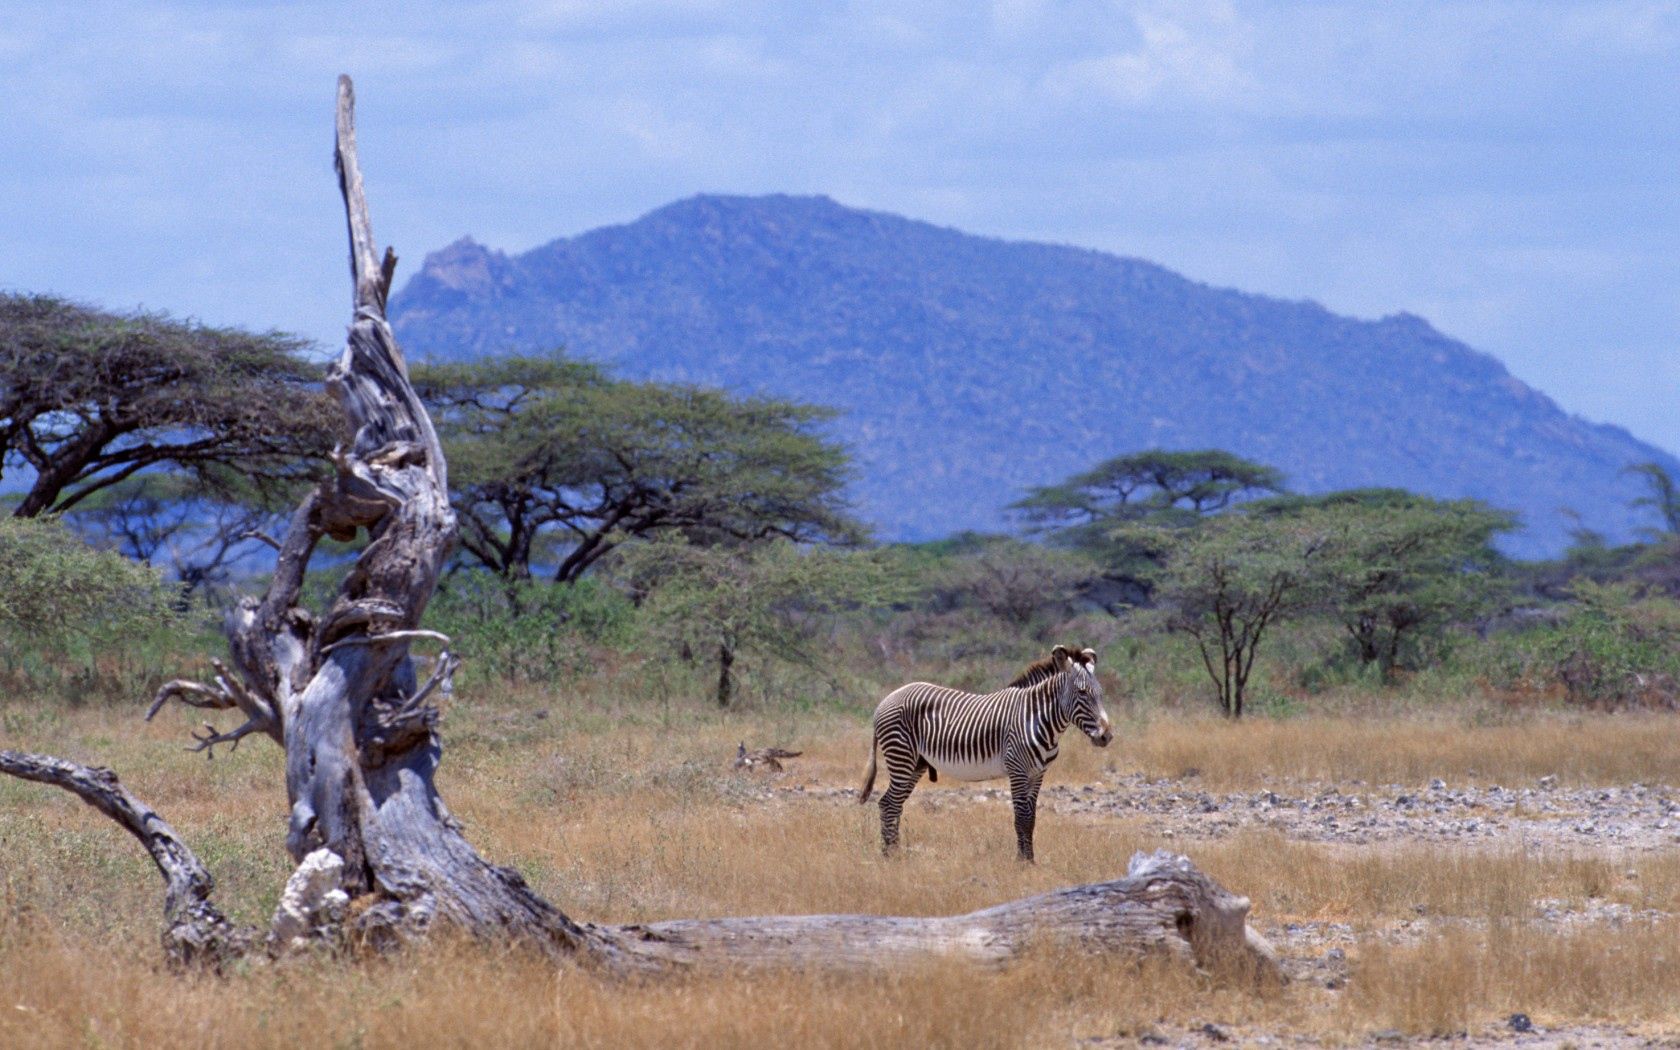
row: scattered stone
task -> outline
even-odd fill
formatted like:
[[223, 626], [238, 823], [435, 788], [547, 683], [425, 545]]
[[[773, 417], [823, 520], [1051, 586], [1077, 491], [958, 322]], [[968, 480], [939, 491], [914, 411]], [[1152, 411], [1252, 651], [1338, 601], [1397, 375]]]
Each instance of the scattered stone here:
[[1432, 791], [1443, 791], [1446, 787], [1444, 780], [1436, 778], [1438, 779], [1432, 779], [1429, 786]]
[[1554, 775], [1548, 775], [1540, 778], [1537, 784], [1541, 790], [1552, 790], [1558, 785], [1558, 778]]
[[1526, 1033], [1534, 1031], [1534, 1026], [1528, 1015], [1519, 1012], [1511, 1014], [1507, 1020], [1507, 1025], [1513, 1032]]
[[1230, 1037], [1222, 1028], [1210, 1022], [1202, 1025], [1197, 1031], [1215, 1042], [1226, 1042], [1230, 1040]]

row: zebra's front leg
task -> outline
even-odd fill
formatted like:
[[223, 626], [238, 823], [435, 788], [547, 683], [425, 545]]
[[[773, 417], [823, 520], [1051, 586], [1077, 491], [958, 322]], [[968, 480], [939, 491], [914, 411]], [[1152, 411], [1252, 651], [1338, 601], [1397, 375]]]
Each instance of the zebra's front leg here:
[[1035, 774], [1027, 771], [1015, 772], [1010, 773], [1011, 794], [1017, 835], [1019, 860], [1029, 863], [1034, 863], [1034, 849], [1033, 844], [1038, 796], [1043, 776], [1042, 770]]
[[899, 824], [904, 805], [916, 785], [920, 772], [919, 767], [913, 775], [894, 770], [890, 771], [891, 780], [888, 787], [883, 793], [878, 803], [881, 817], [882, 850], [885, 855], [892, 855], [899, 846]]

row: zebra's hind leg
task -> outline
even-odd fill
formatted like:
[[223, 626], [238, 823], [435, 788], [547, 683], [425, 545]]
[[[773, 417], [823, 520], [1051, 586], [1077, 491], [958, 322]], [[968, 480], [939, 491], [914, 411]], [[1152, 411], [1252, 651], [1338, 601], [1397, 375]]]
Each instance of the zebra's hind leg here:
[[1011, 772], [1009, 777], [1017, 838], [1019, 859], [1028, 863], [1034, 863], [1034, 850], [1033, 843], [1039, 790], [1042, 783], [1042, 772], [1036, 774]]
[[883, 854], [890, 855], [898, 849], [900, 819], [904, 805], [920, 778], [921, 770], [919, 766], [910, 771], [889, 766], [890, 783], [879, 800]]

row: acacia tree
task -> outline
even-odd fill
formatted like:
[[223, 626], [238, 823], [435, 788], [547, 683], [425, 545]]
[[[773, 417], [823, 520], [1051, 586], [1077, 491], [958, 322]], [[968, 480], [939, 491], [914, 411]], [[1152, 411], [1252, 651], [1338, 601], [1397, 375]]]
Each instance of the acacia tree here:
[[1220, 450], [1172, 451], [1156, 449], [1118, 456], [1054, 485], [1032, 489], [1011, 507], [1032, 532], [1043, 535], [1050, 543], [1082, 551], [1099, 560], [1104, 585], [1090, 589], [1090, 595], [1112, 610], [1128, 605], [1149, 602], [1160, 571], [1161, 537], [1149, 540], [1133, 526], [1167, 529], [1187, 528], [1234, 505], [1284, 490], [1282, 474], [1272, 468]]
[[19, 518], [66, 511], [101, 490], [149, 468], [166, 465], [193, 472], [229, 466], [250, 482], [291, 483], [307, 459], [323, 457], [334, 436], [335, 419], [318, 389], [321, 370], [303, 355], [304, 341], [279, 333], [256, 333], [174, 320], [160, 313], [113, 314], [47, 296], [0, 294], [0, 479], [8, 472], [26, 473], [28, 481], [12, 512]]
[[1226, 717], [1241, 718], [1256, 657], [1267, 631], [1284, 617], [1315, 605], [1323, 597], [1319, 563], [1336, 530], [1316, 512], [1282, 517], [1231, 515], [1215, 517], [1191, 529], [1168, 530], [1154, 525], [1128, 528], [1128, 540], [1152, 551], [1162, 564], [1156, 583], [1157, 612], [1169, 630], [1187, 635], [1194, 641]]
[[739, 399], [719, 391], [680, 385], [629, 382], [608, 377], [600, 368], [555, 356], [514, 357], [481, 363], [420, 366], [413, 371], [416, 388], [435, 415], [453, 469], [454, 505], [462, 523], [461, 545], [471, 558], [507, 579], [529, 579], [533, 562], [550, 561], [556, 582], [574, 582], [626, 539], [678, 533], [698, 540], [760, 541], [776, 537], [802, 541], [852, 542], [863, 530], [847, 513], [842, 493], [847, 474], [844, 450], [814, 433], [813, 426], [831, 415], [826, 409], [769, 399]]
[[1238, 501], [1285, 490], [1283, 475], [1275, 469], [1220, 450], [1174, 451], [1155, 449], [1113, 457], [1058, 484], [1035, 488], [1010, 507], [1034, 530], [1073, 545], [1102, 545], [1116, 525], [1134, 521], [1183, 522], [1221, 511]]
[[1422, 640], [1439, 634], [1449, 625], [1488, 612], [1504, 591], [1500, 571], [1506, 561], [1493, 546], [1494, 537], [1515, 527], [1515, 517], [1471, 499], [1446, 501], [1396, 489], [1369, 489], [1315, 496], [1290, 513], [1311, 513], [1327, 532], [1328, 542], [1315, 564], [1315, 576], [1324, 607], [1342, 623], [1362, 664], [1377, 664], [1387, 679], [1409, 658], [1416, 658]]
[[229, 583], [236, 568], [260, 549], [259, 541], [272, 542], [267, 532], [286, 517], [272, 496], [230, 472], [211, 466], [194, 472], [164, 469], [143, 472], [101, 489], [79, 503], [66, 515], [66, 521], [91, 542], [116, 550], [136, 561], [172, 571], [180, 584], [182, 601], [198, 591], [222, 588]]
[[[453, 531], [444, 454], [384, 316], [396, 257], [376, 255], [355, 152], [350, 81], [340, 77], [336, 157], [349, 225], [355, 316], [345, 351], [327, 378], [355, 437], [335, 458], [336, 476], [305, 496], [292, 516], [266, 595], [245, 601], [229, 620], [231, 664], [212, 684], [176, 681], [163, 689], [152, 709], [173, 698], [200, 708], [240, 710], [245, 725], [201, 741], [208, 748], [257, 731], [284, 747], [289, 808], [287, 848], [297, 864], [269, 933], [275, 952], [320, 939], [375, 947], [448, 926], [494, 942], [514, 941], [619, 972], [674, 972], [703, 967], [869, 967], [914, 960], [962, 958], [994, 964], [1051, 944], [1087, 953], [1156, 951], [1203, 966], [1242, 965], [1250, 974], [1276, 975], [1276, 957], [1246, 925], [1248, 901], [1225, 892], [1183, 858], [1138, 855], [1123, 879], [1045, 894], [967, 915], [922, 919], [857, 916], [800, 916], [674, 921], [617, 927], [577, 923], [534, 893], [515, 871], [489, 864], [471, 847], [434, 786], [442, 751], [434, 697], [453, 669], [453, 659], [439, 659], [426, 683], [419, 683], [408, 647], [431, 634], [417, 626], [450, 552]], [[249, 951], [254, 932], [233, 926], [211, 902], [211, 875], [170, 825], [120, 786], [114, 773], [45, 756], [0, 749], [0, 772], [68, 789], [120, 823], [144, 844], [167, 881], [165, 951], [177, 962], [220, 962]], [[325, 611], [312, 615], [298, 601], [309, 557], [322, 536], [349, 539], [364, 529], [369, 540]]]
[[699, 546], [674, 536], [657, 542], [627, 545], [624, 549], [625, 571], [646, 595], [646, 618], [658, 634], [681, 645], [685, 652], [711, 654], [717, 666], [715, 701], [719, 707], [729, 707], [737, 691], [737, 658], [744, 652], [768, 655], [811, 668], [821, 663], [812, 647], [816, 618], [855, 605], [880, 606], [903, 596], [880, 552], [842, 552], [818, 548], [801, 549], [786, 539], [747, 547]]

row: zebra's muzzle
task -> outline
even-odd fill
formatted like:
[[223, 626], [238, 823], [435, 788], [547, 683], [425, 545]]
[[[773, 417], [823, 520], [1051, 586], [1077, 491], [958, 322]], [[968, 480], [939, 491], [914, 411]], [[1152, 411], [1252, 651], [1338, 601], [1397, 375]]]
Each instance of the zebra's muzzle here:
[[1095, 746], [1101, 747], [1105, 747], [1109, 746], [1113, 739], [1113, 734], [1111, 729], [1104, 727], [1098, 734], [1090, 736], [1090, 739]]

